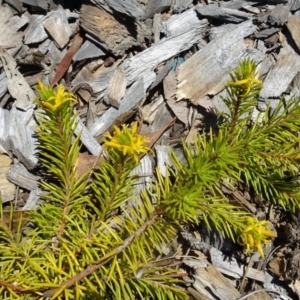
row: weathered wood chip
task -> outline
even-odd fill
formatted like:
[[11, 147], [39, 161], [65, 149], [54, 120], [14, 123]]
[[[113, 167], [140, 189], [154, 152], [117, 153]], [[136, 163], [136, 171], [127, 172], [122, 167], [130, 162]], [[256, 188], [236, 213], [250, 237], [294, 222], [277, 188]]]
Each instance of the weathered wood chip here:
[[233, 27], [235, 28], [229, 30], [221, 36], [218, 36], [199, 51], [179, 66], [177, 92], [177, 100], [188, 99], [194, 103], [195, 103], [201, 98], [208, 94], [214, 95], [223, 90], [225, 85], [229, 78], [228, 72], [235, 68], [242, 59], [247, 56], [253, 57], [257, 62], [263, 59], [263, 53], [254, 49], [248, 53], [243, 38], [250, 35], [256, 30], [256, 26], [250, 20]]
[[[193, 284], [193, 286], [196, 290], [205, 295], [207, 294], [210, 295], [210, 291], [216, 297], [215, 299], [223, 300], [234, 299], [238, 299], [240, 296], [240, 294], [230, 281], [225, 277], [212, 265], [208, 264], [207, 268], [197, 268], [194, 275], [195, 281]], [[208, 299], [213, 299], [212, 297]]]
[[147, 75], [134, 83], [127, 91], [123, 99], [120, 104], [119, 108], [117, 109], [113, 107], [109, 108], [95, 123], [90, 129], [91, 134], [94, 136], [98, 136], [102, 134], [112, 126], [117, 118], [123, 114], [129, 112], [142, 100], [145, 95], [146, 91], [151, 83], [155, 80], [155, 75], [152, 71], [152, 74]]
[[106, 1], [100, 0], [92, 0], [93, 3], [98, 6], [104, 8], [111, 13], [115, 11], [133, 18], [137, 19], [144, 18], [145, 14], [144, 10], [138, 1], [134, 0], [125, 0], [127, 1], [121, 0], [104, 0]]
[[44, 19], [45, 21], [45, 16], [41, 15], [32, 15], [31, 18], [29, 25], [25, 32], [24, 36], [24, 40], [25, 44], [32, 44], [39, 43], [43, 41], [48, 38], [48, 36], [45, 30], [43, 24]]
[[287, 22], [289, 14], [289, 6], [284, 6], [283, 4], [279, 4], [273, 9], [269, 17], [269, 23], [272, 25], [277, 25], [282, 26]]
[[58, 47], [61, 49], [65, 47], [69, 41], [70, 38], [72, 33], [70, 26], [69, 26], [65, 10], [60, 6], [59, 7], [57, 11], [51, 12], [47, 18], [43, 23], [44, 27], [53, 39]]
[[176, 1], [173, 8], [174, 10], [174, 12], [179, 13], [183, 11], [189, 7], [193, 1], [194, 0], [176, 0]]
[[113, 107], [118, 108], [120, 105], [121, 99], [124, 97], [126, 90], [127, 83], [126, 76], [123, 70], [119, 68], [116, 68], [113, 75], [111, 78], [107, 88], [105, 98], [106, 102], [110, 103]]
[[13, 18], [12, 11], [8, 7], [0, 6], [0, 46], [3, 48], [13, 48], [18, 46], [21, 45], [22, 41], [22, 33], [18, 31], [17, 25], [14, 19]]
[[38, 159], [36, 153], [36, 149], [37, 139], [34, 131], [30, 128], [28, 124], [31, 118], [33, 113], [33, 109], [26, 111], [26, 112], [18, 110], [14, 107], [10, 111], [10, 116], [9, 137], [11, 149], [14, 155], [30, 170], [34, 168], [38, 164]]
[[281, 97], [282, 93], [286, 91], [289, 85], [297, 73], [300, 69], [300, 58], [298, 54], [296, 54], [289, 44], [285, 42], [283, 49], [282, 47], [278, 56], [277, 61], [273, 67], [268, 73], [264, 81], [263, 87], [260, 94], [260, 98], [264, 98]]
[[165, 10], [171, 6], [173, 1], [174, 0], [149, 0], [148, 3], [147, 8], [146, 6], [145, 18], [151, 18], [157, 13], [159, 13]]
[[12, 163], [11, 158], [6, 155], [2, 154], [1, 156], [0, 154], [0, 193], [1, 199], [3, 203], [10, 201], [12, 201], [15, 197], [15, 192], [16, 188], [14, 184], [7, 180], [7, 173], [9, 170], [11, 163]]
[[73, 61], [75, 62], [90, 58], [93, 58], [103, 56], [106, 54], [101, 48], [97, 46], [93, 43], [87, 40], [86, 40], [80, 48], [73, 57]]
[[300, 34], [299, 36], [300, 28], [300, 20], [298, 16], [296, 15], [292, 15], [288, 18], [287, 27], [290, 32], [293, 39], [299, 50], [300, 50]]
[[113, 53], [116, 55], [124, 55], [126, 50], [133, 46], [137, 45], [136, 39], [132, 36], [126, 26], [118, 21], [114, 16], [104, 10], [104, 9], [88, 5], [82, 5], [80, 12], [81, 20], [81, 24], [82, 28], [92, 35], [99, 44], [108, 51]]
[[233, 9], [225, 8], [220, 7], [216, 5], [208, 5], [206, 6], [198, 6], [196, 10], [201, 16], [215, 19], [234, 23], [238, 23], [242, 22], [251, 18], [252, 16], [251, 14]]
[[26, 169], [24, 165], [20, 163], [16, 163], [16, 164], [11, 165], [7, 174], [7, 178], [16, 185], [26, 189], [29, 190], [37, 189], [39, 184], [40, 177], [32, 174]]
[[179, 15], [172, 16], [163, 26], [163, 31], [166, 33], [167, 37], [163, 38], [156, 44], [131, 58], [127, 59], [121, 66], [126, 73], [128, 84], [130, 84], [147, 73], [155, 69], [156, 66], [179, 53], [188, 49], [193, 45], [197, 43], [201, 40], [208, 24], [207, 19], [199, 20], [195, 11], [192, 9]]
[[16, 107], [21, 108], [19, 109], [27, 110], [33, 107], [34, 100], [36, 97], [33, 91], [20, 72], [18, 71], [16, 62], [13, 58], [7, 51], [0, 47], [0, 58], [2, 62], [6, 74], [7, 80], [7, 87], [12, 97], [17, 100], [15, 102]]

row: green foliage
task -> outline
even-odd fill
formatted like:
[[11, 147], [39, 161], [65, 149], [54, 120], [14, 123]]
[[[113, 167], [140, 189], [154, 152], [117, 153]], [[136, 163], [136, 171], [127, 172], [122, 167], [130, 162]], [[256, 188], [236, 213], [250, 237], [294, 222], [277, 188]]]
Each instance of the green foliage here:
[[299, 184], [297, 179], [299, 154], [300, 103], [292, 99], [287, 102], [282, 100], [273, 112], [270, 106], [253, 121], [251, 116], [262, 84], [256, 73], [256, 64], [250, 60], [245, 60], [230, 74], [231, 80], [227, 86], [228, 97], [224, 99], [231, 114], [222, 114], [223, 122], [216, 131], [199, 133], [193, 145], [182, 143], [186, 164], [181, 163], [175, 153], [171, 153], [173, 167], [168, 168], [166, 177], [156, 170], [156, 181], [138, 196], [135, 190], [136, 178], [130, 175], [139, 162], [140, 156], [148, 151], [146, 138], [137, 134], [137, 123], [131, 129], [124, 125], [105, 137], [104, 148], [105, 157], [96, 168], [78, 177], [77, 166], [81, 148], [80, 136], [74, 137], [77, 116], [73, 114], [74, 97], [60, 85], [54, 90], [39, 83], [40, 99], [37, 104], [42, 108], [39, 117], [39, 159], [48, 174], [40, 184], [43, 190], [42, 203], [39, 210], [30, 212], [33, 229], [22, 232], [21, 220], [17, 229], [12, 228], [12, 222], [5, 223], [0, 209], [0, 299], [189, 299], [180, 285], [181, 278], [178, 270], [156, 264], [155, 260], [163, 243], [168, 243], [175, 235], [178, 228], [189, 222], [205, 222], [209, 228], [215, 227], [222, 233], [243, 245], [247, 253], [258, 250], [263, 257], [262, 246], [275, 236], [266, 220], [259, 221], [229, 202], [223, 192], [222, 185], [234, 187], [237, 183], [248, 185], [263, 199], [293, 211], [299, 208]]

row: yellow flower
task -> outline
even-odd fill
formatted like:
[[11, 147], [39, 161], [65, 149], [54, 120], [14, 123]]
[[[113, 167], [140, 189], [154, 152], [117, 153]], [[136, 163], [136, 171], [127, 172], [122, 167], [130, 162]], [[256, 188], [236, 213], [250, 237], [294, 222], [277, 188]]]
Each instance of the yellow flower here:
[[71, 93], [66, 91], [64, 86], [62, 85], [58, 85], [55, 91], [52, 87], [47, 87], [39, 80], [38, 82], [39, 88], [37, 88], [40, 97], [40, 101], [38, 101], [39, 104], [45, 108], [49, 109], [54, 112], [64, 103], [69, 102], [76, 102], [75, 96]]
[[277, 236], [275, 233], [268, 229], [270, 223], [266, 220], [260, 221], [252, 217], [247, 217], [245, 221], [245, 227], [240, 234], [238, 238], [238, 242], [245, 247], [245, 253], [249, 254], [254, 251], [258, 251], [263, 258], [264, 256], [263, 248], [262, 246], [269, 243], [269, 239]]
[[248, 96], [252, 89], [255, 88], [261, 88], [262, 86], [262, 82], [259, 78], [255, 77], [257, 76], [256, 71], [256, 65], [254, 61], [246, 58], [236, 70], [234, 74], [231, 74], [232, 81], [228, 83], [228, 86], [234, 87], [238, 87], [240, 96], [244, 97]]
[[113, 135], [108, 134], [110, 133], [105, 134], [106, 139], [105, 142], [105, 146], [108, 148], [115, 148], [125, 156], [132, 156], [135, 160], [136, 164], [138, 164], [138, 158], [140, 154], [146, 153], [149, 151], [149, 147], [147, 145], [148, 139], [145, 137], [136, 133], [138, 124], [139, 123], [135, 122], [131, 130], [127, 125], [123, 124], [121, 129], [118, 127], [114, 126], [114, 131]]

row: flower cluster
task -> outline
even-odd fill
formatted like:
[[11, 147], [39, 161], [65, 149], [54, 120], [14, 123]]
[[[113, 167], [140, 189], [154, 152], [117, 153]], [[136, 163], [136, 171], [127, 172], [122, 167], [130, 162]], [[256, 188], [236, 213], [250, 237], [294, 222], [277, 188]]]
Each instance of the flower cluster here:
[[124, 156], [128, 155], [133, 157], [137, 165], [139, 156], [139, 155], [147, 153], [149, 151], [149, 147], [147, 145], [148, 139], [141, 135], [137, 134], [137, 127], [138, 125], [136, 121], [131, 129], [127, 125], [123, 124], [121, 128], [114, 126], [114, 131], [113, 136], [106, 132], [105, 138], [106, 136], [105, 144], [106, 148], [113, 148], [115, 149]]
[[47, 87], [40, 81], [38, 81], [39, 88], [37, 88], [37, 90], [39, 94], [40, 100], [38, 100], [38, 104], [45, 108], [46, 108], [54, 112], [65, 103], [68, 102], [76, 102], [75, 96], [71, 93], [66, 91], [64, 86], [60, 84], [57, 87], [55, 91], [55, 89], [51, 87]]
[[263, 245], [268, 244], [270, 238], [273, 238], [277, 236], [276, 233], [272, 232], [269, 228], [269, 222], [265, 220], [260, 221], [255, 218], [249, 216], [245, 220], [245, 226], [238, 238], [238, 243], [242, 245], [245, 249], [245, 253], [249, 254], [254, 251], [258, 251], [262, 258], [264, 256]]
[[256, 69], [256, 65], [254, 61], [249, 59], [246, 59], [246, 60], [242, 62], [238, 68], [236, 70], [234, 75], [230, 73], [232, 81], [228, 82], [228, 86], [236, 88], [240, 89], [239, 90], [239, 95], [243, 97], [247, 97], [253, 89], [257, 89], [262, 87], [262, 81], [258, 78], [257, 77]]

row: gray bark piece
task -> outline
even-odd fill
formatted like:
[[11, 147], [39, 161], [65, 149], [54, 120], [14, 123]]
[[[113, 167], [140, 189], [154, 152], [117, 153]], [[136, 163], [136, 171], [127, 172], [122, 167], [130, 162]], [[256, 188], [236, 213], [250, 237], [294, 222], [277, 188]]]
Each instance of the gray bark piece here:
[[174, 0], [149, 0], [148, 3], [145, 14], [145, 18], [151, 18], [157, 13], [159, 13], [165, 10], [171, 6], [173, 1]]
[[112, 77], [111, 78], [104, 97], [105, 98], [105, 102], [108, 103], [116, 108], [120, 107], [120, 102], [123, 97], [124, 97], [126, 90], [127, 83], [126, 76], [123, 70], [119, 68], [116, 68]]
[[174, 61], [174, 59], [170, 59], [170, 60], [166, 62], [166, 63], [162, 69], [157, 75], [155, 80], [152, 84], [150, 88], [150, 90], [157, 86], [167, 75], [171, 69]]
[[190, 6], [193, 1], [194, 0], [176, 0], [174, 7], [174, 12], [179, 13], [185, 10]]
[[167, 167], [172, 166], [173, 166], [172, 160], [170, 158], [170, 152], [172, 151], [172, 147], [171, 146], [163, 145], [157, 145], [156, 144], [155, 149], [157, 164], [157, 168], [163, 176], [167, 176]]
[[284, 6], [283, 4], [279, 4], [273, 9], [269, 17], [269, 21], [268, 21], [271, 25], [275, 25], [282, 26], [287, 22], [289, 14], [289, 6]]
[[48, 36], [45, 30], [43, 24], [44, 19], [45, 21], [45, 16], [41, 15], [32, 15], [31, 18], [29, 25], [25, 32], [24, 39], [25, 44], [28, 44], [39, 43], [43, 41], [48, 38]]
[[[256, 30], [256, 26], [253, 25], [252, 21], [247, 21], [235, 26], [236, 27], [218, 38], [213, 40], [206, 46], [191, 57], [179, 66], [177, 92], [177, 100], [184, 99], [189, 99], [195, 103], [201, 98], [208, 94], [216, 94], [221, 91], [229, 78], [227, 73], [237, 66], [241, 59], [248, 55], [247, 54], [246, 47], [244, 43], [243, 38], [248, 36]], [[259, 51], [253, 52], [255, 61], [261, 61], [264, 55]]]
[[255, 34], [255, 38], [257, 38], [257, 39], [261, 38], [263, 39], [268, 37], [281, 30], [279, 29], [281, 28], [277, 28], [271, 27], [273, 28], [268, 28], [264, 30], [262, 30]]
[[57, 46], [61, 49], [65, 47], [69, 41], [72, 34], [71, 28], [70, 27], [68, 23], [68, 21], [65, 10], [60, 6], [59, 6], [57, 10], [49, 13], [46, 19], [43, 23], [44, 27], [55, 42]]
[[197, 43], [202, 39], [202, 35], [206, 29], [208, 24], [207, 20], [199, 20], [194, 10], [190, 10], [188, 11], [170, 18], [164, 26], [167, 37], [163, 38], [160, 42], [133, 57], [128, 59], [121, 64], [121, 66], [126, 73], [128, 82], [130, 84], [135, 81], [143, 75], [147, 72], [154, 70], [156, 66], [177, 54], [188, 49], [193, 45]]
[[255, 2], [253, 1], [250, 2], [246, 0], [238, 0], [234, 1], [221, 1], [217, 3], [223, 8], [235, 9], [237, 10], [241, 8], [245, 5], [254, 5], [258, 3], [260, 1]]
[[32, 117], [33, 111], [32, 109], [25, 112], [17, 110], [14, 106], [10, 112], [10, 117], [9, 138], [12, 151], [17, 158], [29, 169], [33, 169], [37, 165], [38, 161], [37, 156], [37, 151], [35, 146], [37, 143], [37, 138], [34, 137], [35, 135], [34, 131], [29, 128], [28, 123], [30, 118]]
[[290, 11], [298, 11], [296, 10], [300, 9], [300, 0], [289, 0]]
[[[244, 274], [244, 270], [245, 266], [241, 265], [235, 258], [233, 258], [229, 260], [224, 260], [224, 254], [219, 250], [215, 248], [211, 248], [210, 253], [211, 260], [213, 265], [223, 274], [224, 274], [233, 278], [240, 279]], [[255, 269], [250, 267], [247, 273], [247, 278], [255, 279], [256, 280], [260, 282], [264, 282], [265, 281], [265, 277], [263, 271], [259, 271]]]
[[294, 15], [293, 15], [288, 18], [287, 27], [295, 43], [299, 50], [300, 50], [300, 38], [299, 34], [300, 28], [300, 19], [298, 16]]
[[195, 9], [200, 15], [204, 17], [208, 17], [229, 22], [238, 23], [242, 22], [251, 18], [253, 18], [251, 14], [233, 9], [226, 8], [222, 8], [215, 5], [209, 5], [205, 6], [199, 6]]
[[[23, 7], [20, 0], [7, 0], [9, 1], [4, 1], [7, 3], [14, 8], [14, 9], [18, 11], [18, 13], [22, 13]], [[0, 2], [1, 4], [1, 0]]]
[[89, 89], [93, 94], [98, 94], [105, 90], [107, 87], [112, 76], [113, 76], [114, 70], [114, 69], [104, 72], [96, 79], [94, 78], [92, 74], [88, 69], [85, 68], [80, 71], [72, 82], [72, 86], [71, 90], [74, 91], [78, 90], [81, 87], [85, 87]]
[[155, 14], [153, 18], [153, 32], [154, 40], [154, 44], [159, 42], [160, 38], [160, 34], [161, 18], [161, 14]]
[[5, 73], [6, 72], [2, 72], [1, 74], [0, 72], [0, 99], [4, 96], [7, 91], [7, 79]]
[[96, 156], [100, 154], [102, 150], [102, 148], [97, 141], [91, 134], [90, 132], [83, 123], [79, 117], [78, 116], [76, 120], [78, 123], [75, 132], [76, 135], [80, 134], [81, 136], [81, 141], [90, 152], [91, 154]]
[[100, 7], [104, 8], [111, 13], [113, 13], [113, 9], [114, 10], [118, 12], [127, 15], [136, 19], [144, 18], [145, 14], [145, 12], [141, 5], [136, 1], [134, 0], [125, 0], [127, 1], [121, 0], [91, 0], [91, 2]]
[[28, 190], [33, 190], [38, 188], [39, 184], [40, 177], [34, 175], [29, 172], [28, 171], [22, 163], [18, 163], [11, 165], [9, 170], [7, 174], [7, 179], [18, 186], [19, 186]]
[[6, 51], [0, 47], [0, 59], [2, 62], [5, 72], [7, 80], [7, 87], [9, 91], [11, 96], [16, 99], [15, 103], [18, 108], [25, 110], [27, 110], [33, 107], [33, 103], [36, 96], [31, 88], [21, 73], [18, 71], [16, 62], [10, 54]]
[[88, 5], [82, 5], [80, 12], [81, 18], [81, 27], [95, 38], [94, 41], [101, 45], [105, 49], [110, 52], [116, 55], [124, 55], [126, 50], [138, 44], [135, 38], [133, 37], [127, 27], [133, 26], [129, 22], [126, 26], [120, 22], [111, 14], [106, 11], [102, 8], [100, 8]]
[[27, 210], [33, 210], [38, 209], [40, 200], [40, 196], [42, 193], [42, 192], [38, 187], [37, 189], [31, 190], [29, 197], [26, 202], [26, 203], [22, 208], [22, 210], [26, 211]]
[[93, 43], [87, 40], [86, 40], [80, 48], [73, 57], [73, 61], [75, 62], [90, 58], [94, 58], [102, 56], [104, 56], [106, 53], [100, 48]]
[[151, 78], [146, 78], [150, 75], [145, 75], [131, 86], [128, 90], [120, 104], [120, 107], [117, 109], [113, 107], [109, 108], [95, 123], [91, 128], [90, 131], [93, 136], [98, 136], [102, 134], [114, 124], [114, 120], [122, 114], [129, 111], [141, 101], [145, 95], [146, 91], [150, 85], [155, 79], [155, 75], [152, 71]]
[[286, 42], [284, 46], [281, 50], [278, 56], [277, 62], [269, 72], [266, 77], [264, 81], [263, 87], [259, 96], [263, 98], [280, 97], [284, 91], [286, 91], [289, 85], [297, 73], [300, 69], [300, 58], [295, 52]]
[[0, 46], [3, 48], [7, 48], [7, 49], [11, 48], [18, 47], [22, 44], [22, 33], [18, 32], [17, 23], [15, 18], [13, 15], [12, 11], [9, 7], [1, 6], [0, 4]]
[[152, 162], [149, 156], [150, 155], [146, 155], [140, 160], [140, 164], [130, 172], [130, 176], [136, 176], [138, 179], [135, 185], [135, 191], [137, 198], [131, 199], [133, 200], [129, 201], [128, 206], [136, 206], [136, 202], [138, 198], [140, 198], [141, 193], [147, 188], [149, 188], [152, 180], [153, 173], [153, 169]]
[[7, 152], [9, 152], [10, 148], [9, 132], [10, 120], [10, 113], [8, 110], [0, 108], [0, 146]]
[[46, 0], [20, 0], [21, 2], [30, 6], [41, 8], [45, 10], [49, 9], [48, 8], [48, 4]]

